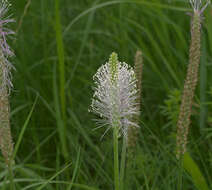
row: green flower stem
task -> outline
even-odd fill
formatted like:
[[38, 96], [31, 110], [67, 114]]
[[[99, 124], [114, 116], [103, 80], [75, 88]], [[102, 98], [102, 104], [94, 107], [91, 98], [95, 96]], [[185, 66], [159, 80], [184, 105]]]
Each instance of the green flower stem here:
[[58, 59], [59, 79], [59, 97], [60, 95], [59, 109], [60, 111], [58, 115], [58, 120], [60, 120], [58, 123], [58, 127], [59, 135], [62, 146], [62, 153], [65, 159], [68, 161], [69, 154], [68, 151], [66, 133], [67, 135], [67, 126], [66, 119], [67, 121], [66, 114], [66, 105], [65, 86], [65, 53], [62, 35], [62, 30], [60, 14], [60, 0], [55, 0], [55, 29], [56, 35], [57, 49]]
[[177, 189], [180, 190], [182, 190], [183, 178], [183, 162], [181, 158], [178, 162], [179, 164], [179, 170], [178, 181], [178, 185]]
[[118, 149], [118, 127], [116, 126], [114, 126], [113, 131], [113, 141], [114, 145], [113, 143], [114, 147], [114, 176], [115, 190], [119, 190], [120, 189], [119, 186], [120, 185], [119, 182], [119, 164]]
[[124, 180], [125, 173], [126, 159], [127, 144], [127, 140], [124, 136], [123, 138], [123, 142], [122, 149], [121, 160], [120, 175], [120, 190], [123, 190], [124, 188], [124, 182], [123, 184]]
[[14, 178], [13, 174], [14, 176], [13, 171], [13, 163], [14, 162], [10, 161], [8, 169], [9, 169], [9, 174], [10, 186], [10, 190], [14, 190], [15, 188], [14, 182]]

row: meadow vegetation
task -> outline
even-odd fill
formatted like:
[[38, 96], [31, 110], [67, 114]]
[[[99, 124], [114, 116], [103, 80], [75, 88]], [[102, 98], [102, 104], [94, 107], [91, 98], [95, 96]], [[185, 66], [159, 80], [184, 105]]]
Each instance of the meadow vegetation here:
[[[10, 121], [14, 147], [13, 155], [15, 162], [8, 167], [1, 153], [0, 158], [0, 189], [5, 190], [84, 190], [114, 190], [113, 131], [109, 130], [101, 140], [101, 136], [108, 128], [104, 127], [94, 130], [97, 126], [94, 120], [99, 117], [88, 111], [92, 102], [93, 92], [93, 76], [101, 65], [106, 63], [112, 52], [116, 52], [119, 57], [119, 61], [127, 63], [133, 67], [137, 50], [141, 50], [143, 59], [142, 78], [141, 113], [138, 120], [139, 126], [136, 141], [132, 155], [126, 157], [127, 161], [124, 180], [120, 190], [197, 190], [212, 190], [212, 77], [211, 73], [212, 69], [212, 5], [208, 6], [202, 15], [201, 38], [201, 54], [197, 85], [194, 96], [186, 152], [181, 161], [176, 158], [176, 146], [177, 124], [189, 60], [189, 48], [191, 40], [191, 15], [193, 10], [188, 0], [27, 0], [11, 1], [12, 5], [8, 11], [17, 22], [10, 24], [10, 28], [17, 33], [7, 40], [16, 55], [9, 60], [16, 67], [12, 71], [13, 88], [10, 93]], [[123, 137], [118, 137], [119, 157], [121, 159]]]

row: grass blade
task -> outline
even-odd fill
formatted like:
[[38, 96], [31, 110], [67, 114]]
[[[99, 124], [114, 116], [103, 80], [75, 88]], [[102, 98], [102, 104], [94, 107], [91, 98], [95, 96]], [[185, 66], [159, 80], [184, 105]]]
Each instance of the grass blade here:
[[193, 182], [197, 188], [197, 189], [202, 190], [209, 190], [208, 186], [205, 179], [198, 166], [188, 153], [185, 153], [183, 160], [183, 165], [187, 172], [191, 175]]
[[56, 33], [57, 51], [59, 61], [58, 65], [59, 71], [59, 81], [60, 87], [59, 92], [60, 102], [57, 109], [59, 109], [61, 113], [60, 112], [61, 117], [60, 122], [61, 124], [57, 126], [59, 127], [60, 125], [60, 133], [62, 141], [63, 150], [63, 154], [66, 159], [67, 159], [68, 155], [67, 153], [66, 136], [65, 137], [66, 131], [66, 106], [65, 87], [65, 60], [64, 47], [62, 33], [62, 29], [60, 21], [60, 11], [59, 13], [60, 8], [59, 3], [60, 5], [60, 0], [55, 0], [55, 29]]
[[18, 151], [22, 140], [25, 132], [26, 128], [27, 127], [33, 112], [36, 104], [37, 102], [38, 97], [37, 95], [31, 110], [24, 124], [20, 133], [17, 141], [15, 147], [13, 155], [13, 158], [14, 160]]

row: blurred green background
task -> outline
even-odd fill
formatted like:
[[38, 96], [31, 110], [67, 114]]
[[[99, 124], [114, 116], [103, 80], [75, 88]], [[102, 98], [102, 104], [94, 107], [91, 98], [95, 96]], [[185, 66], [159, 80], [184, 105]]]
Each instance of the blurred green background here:
[[[16, 21], [12, 28], [18, 31], [14, 39], [8, 40], [16, 55], [11, 61], [17, 69], [13, 71], [13, 80], [14, 88], [11, 95], [11, 126], [15, 144], [31, 111], [33, 111], [26, 128], [16, 158], [15, 180], [17, 189], [37, 189], [43, 185], [42, 189], [52, 190], [79, 189], [113, 189], [113, 173], [112, 140], [111, 131], [106, 134], [104, 138], [100, 139], [106, 128], [92, 130], [97, 126], [93, 120], [96, 116], [88, 112], [92, 96], [93, 76], [98, 68], [108, 60], [110, 54], [114, 51], [118, 53], [120, 61], [124, 61], [133, 66], [135, 53], [138, 49], [143, 52], [144, 60], [141, 124], [135, 157], [135, 168], [133, 172], [132, 189], [172, 190], [176, 188], [178, 168], [175, 156], [175, 138], [180, 98], [187, 67], [190, 38], [190, 17], [191, 8], [188, 1], [184, 0], [46, 0], [19, 0], [11, 2], [11, 12]], [[211, 78], [212, 52], [212, 8], [210, 5], [204, 13], [202, 32], [202, 54], [200, 70], [200, 80], [196, 93], [188, 144], [188, 150], [199, 167], [208, 184], [211, 185], [212, 177], [212, 149], [211, 145], [212, 103]], [[192, 177], [184, 171], [183, 189], [196, 189]], [[1, 165], [0, 181], [5, 177], [3, 159]], [[45, 185], [51, 177], [55, 184]], [[65, 183], [75, 182], [72, 187]], [[65, 171], [60, 171], [66, 166]], [[29, 7], [26, 6], [29, 1]]]

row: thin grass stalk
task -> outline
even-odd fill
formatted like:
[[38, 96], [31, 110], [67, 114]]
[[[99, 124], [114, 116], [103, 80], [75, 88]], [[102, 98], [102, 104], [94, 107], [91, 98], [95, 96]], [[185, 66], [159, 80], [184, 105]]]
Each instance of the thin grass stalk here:
[[60, 111], [58, 117], [60, 117], [61, 118], [56, 118], [60, 120], [60, 125], [59, 123], [58, 128], [60, 139], [62, 146], [62, 152], [64, 157], [68, 162], [68, 152], [66, 134], [67, 129], [66, 122], [66, 106], [65, 87], [65, 57], [63, 41], [62, 36], [62, 31], [60, 19], [60, 0], [55, 0], [55, 20], [56, 18], [55, 27], [56, 34], [57, 48], [58, 57], [59, 63], [58, 61], [59, 79], [59, 87], [60, 107]]
[[126, 155], [127, 151], [127, 139], [125, 138], [123, 138], [122, 151], [121, 155], [121, 159], [120, 174], [120, 190], [124, 190], [125, 181], [124, 177], [125, 179], [125, 171], [126, 165], [126, 161], [127, 153]]
[[183, 161], [181, 158], [178, 163], [179, 165], [179, 171], [178, 169], [179, 172], [178, 177], [177, 188], [178, 190], [182, 190], [183, 180]]
[[113, 142], [114, 158], [114, 178], [115, 190], [119, 190], [119, 183], [120, 185], [119, 180], [119, 161], [118, 146], [118, 131], [117, 126], [112, 126], [114, 127], [113, 132]]
[[9, 168], [9, 174], [10, 186], [10, 190], [14, 190], [15, 188], [14, 179], [13, 168], [13, 164], [11, 161], [9, 164], [8, 170]]
[[55, 9], [56, 23], [55, 27], [56, 31], [57, 49], [58, 56], [59, 62], [59, 67], [58, 65], [60, 77], [59, 79], [60, 83], [60, 94], [61, 108], [63, 120], [65, 118], [66, 114], [66, 106], [65, 89], [65, 61], [64, 48], [62, 34], [62, 28], [60, 20], [60, 0], [55, 0]]

